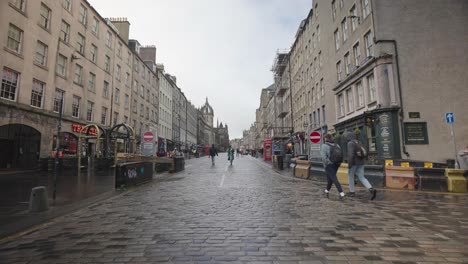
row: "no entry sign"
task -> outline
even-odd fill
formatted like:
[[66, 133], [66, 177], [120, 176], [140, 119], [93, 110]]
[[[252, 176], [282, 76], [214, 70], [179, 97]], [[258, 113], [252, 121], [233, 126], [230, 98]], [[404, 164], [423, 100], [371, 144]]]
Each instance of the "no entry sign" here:
[[150, 131], [144, 133], [144, 137], [143, 138], [145, 142], [152, 142], [154, 140], [154, 136], [152, 132]]
[[321, 134], [319, 132], [313, 131], [315, 132], [311, 132], [310, 137], [310, 141], [313, 143], [319, 143], [321, 140]]

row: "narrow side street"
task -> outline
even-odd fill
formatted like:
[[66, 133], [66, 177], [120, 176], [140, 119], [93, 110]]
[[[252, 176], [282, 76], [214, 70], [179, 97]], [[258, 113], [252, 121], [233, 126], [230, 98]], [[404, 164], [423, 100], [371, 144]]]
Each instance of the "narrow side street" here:
[[361, 190], [356, 197], [340, 201], [334, 188], [329, 200], [323, 196], [321, 184], [280, 175], [272, 170], [263, 162], [248, 156], [236, 158], [233, 167], [229, 166], [225, 153], [220, 155], [213, 166], [208, 158], [187, 160], [186, 170], [180, 173], [162, 176], [150, 183], [96, 205], [56, 219], [29, 234], [0, 245], [0, 263], [153, 263], [157, 262], [198, 263], [332, 263], [468, 263], [468, 253], [465, 248], [468, 241], [468, 196], [381, 191], [376, 201], [368, 202], [368, 194]]

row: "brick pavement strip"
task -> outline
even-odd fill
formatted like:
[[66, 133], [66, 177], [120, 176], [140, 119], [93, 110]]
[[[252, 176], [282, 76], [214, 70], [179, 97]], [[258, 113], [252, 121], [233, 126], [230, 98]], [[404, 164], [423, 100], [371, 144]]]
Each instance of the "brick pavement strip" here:
[[380, 192], [378, 199], [372, 202], [364, 199], [364, 195], [339, 201], [333, 189], [330, 200], [323, 197], [321, 184], [280, 175], [269, 169], [262, 163], [252, 158], [237, 159], [231, 168], [222, 154], [214, 167], [207, 159], [193, 159], [186, 162], [191, 165], [183, 172], [158, 178], [151, 183], [113, 199], [106, 200], [99, 204], [56, 219], [30, 233], [0, 245], [0, 263], [154, 263], [158, 262], [191, 263], [297, 263], [323, 264], [330, 263], [468, 263], [468, 228], [466, 228], [468, 212], [468, 198], [464, 196], [421, 194], [401, 192]]

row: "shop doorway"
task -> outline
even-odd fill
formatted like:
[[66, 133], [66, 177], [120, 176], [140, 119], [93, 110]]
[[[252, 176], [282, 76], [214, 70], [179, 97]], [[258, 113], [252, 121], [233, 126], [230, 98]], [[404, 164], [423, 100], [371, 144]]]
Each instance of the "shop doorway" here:
[[29, 126], [18, 124], [11, 124], [0, 126], [0, 150], [0, 169], [28, 169], [37, 168], [40, 155], [40, 151], [41, 135], [39, 131]]

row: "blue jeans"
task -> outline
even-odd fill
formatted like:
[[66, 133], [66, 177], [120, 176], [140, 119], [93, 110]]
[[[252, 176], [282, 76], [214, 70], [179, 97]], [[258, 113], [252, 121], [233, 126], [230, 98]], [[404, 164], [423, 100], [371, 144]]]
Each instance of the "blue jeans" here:
[[357, 174], [358, 176], [358, 178], [363, 185], [368, 189], [372, 188], [372, 186], [369, 182], [364, 176], [364, 165], [355, 165], [350, 167], [349, 166], [348, 172], [349, 182], [349, 186], [350, 192], [355, 192], [354, 187], [354, 175]]
[[214, 164], [215, 158], [215, 156], [211, 156], [212, 164]]

